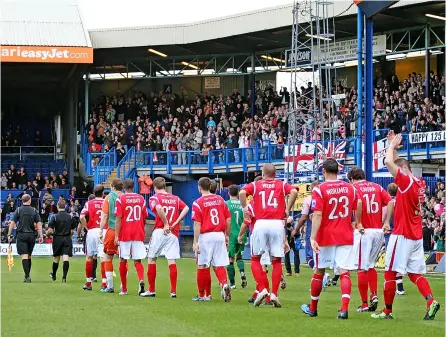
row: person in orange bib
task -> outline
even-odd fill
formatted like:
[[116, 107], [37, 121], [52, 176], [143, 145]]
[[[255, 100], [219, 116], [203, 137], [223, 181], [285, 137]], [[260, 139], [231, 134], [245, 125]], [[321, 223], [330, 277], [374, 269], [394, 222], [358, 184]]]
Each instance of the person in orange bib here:
[[[102, 207], [99, 237], [104, 246], [105, 259], [104, 257], [106, 280], [106, 288], [101, 289], [101, 292], [106, 293], [114, 293], [113, 274], [113, 258], [115, 254], [118, 254], [118, 248], [115, 244], [115, 224], [116, 218], [114, 214], [115, 206], [117, 198], [122, 195], [123, 183], [121, 179], [114, 179], [111, 184], [111, 192], [106, 196]], [[108, 224], [108, 228], [103, 237], [103, 230]]]

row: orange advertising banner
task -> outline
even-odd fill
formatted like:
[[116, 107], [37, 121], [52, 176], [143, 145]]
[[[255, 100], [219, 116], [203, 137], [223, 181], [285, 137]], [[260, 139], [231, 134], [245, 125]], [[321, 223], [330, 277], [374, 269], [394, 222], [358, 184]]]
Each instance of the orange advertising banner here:
[[61, 47], [29, 46], [11, 46], [1, 45], [1, 62], [22, 62], [45, 63], [93, 63], [93, 48], [85, 47]]

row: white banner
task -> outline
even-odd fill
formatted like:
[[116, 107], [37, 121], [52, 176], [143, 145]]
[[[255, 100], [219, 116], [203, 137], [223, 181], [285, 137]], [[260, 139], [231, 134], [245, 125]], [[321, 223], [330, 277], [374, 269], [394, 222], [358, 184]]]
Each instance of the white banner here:
[[[48, 243], [40, 244], [36, 243], [33, 252], [32, 256], [52, 256], [53, 252], [52, 248], [52, 244], [46, 244]], [[82, 244], [73, 243], [73, 256], [85, 256], [84, 249]], [[0, 244], [0, 256], [5, 256], [8, 254], [8, 250], [9, 244]], [[14, 243], [10, 246], [12, 246], [12, 251], [14, 256], [18, 256], [17, 251], [16, 244]], [[145, 244], [146, 250], [148, 253], [149, 244]]]
[[[33, 256], [52, 256], [53, 251], [52, 250], [52, 245], [50, 244], [40, 244], [36, 243], [36, 244], [33, 251]], [[9, 244], [1, 244], [0, 248], [1, 250], [0, 256], [5, 256], [8, 254], [8, 250]], [[17, 251], [16, 245], [15, 243], [11, 245], [12, 247], [12, 251], [14, 256], [18, 256]]]
[[387, 138], [384, 138], [384, 139], [377, 141], [373, 143], [373, 170], [376, 171], [385, 168], [385, 158], [387, 150], [387, 142], [388, 144]]
[[[338, 41], [340, 42], [330, 43], [328, 48], [322, 45], [320, 51], [315, 47], [316, 52], [314, 54], [314, 63], [326, 63], [353, 60], [357, 59], [358, 45], [357, 39], [351, 39], [353, 40]], [[373, 56], [386, 55], [386, 35], [379, 35], [373, 37]]]
[[220, 77], [206, 77], [204, 78], [205, 82], [205, 89], [220, 89]]
[[432, 131], [434, 132], [414, 133], [409, 135], [409, 139], [411, 144], [419, 143], [434, 142], [445, 142], [446, 140], [446, 131]]

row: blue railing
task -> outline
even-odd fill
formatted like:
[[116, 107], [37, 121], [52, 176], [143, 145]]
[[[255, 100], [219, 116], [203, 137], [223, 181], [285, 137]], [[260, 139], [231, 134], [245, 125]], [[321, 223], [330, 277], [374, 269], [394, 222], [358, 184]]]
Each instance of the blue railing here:
[[[238, 171], [248, 171], [248, 168], [260, 169], [263, 163], [270, 162], [284, 162], [284, 144], [273, 144], [269, 143], [264, 147], [259, 141], [254, 147], [216, 150], [208, 151], [163, 151], [151, 152], [137, 151], [132, 147], [118, 164], [118, 177], [125, 178], [133, 168], [141, 168], [148, 169], [151, 175], [161, 170], [168, 174], [175, 172], [190, 174], [201, 170], [207, 173], [221, 172]], [[427, 159], [431, 158], [432, 151], [445, 151], [445, 147], [443, 143], [437, 142], [414, 144], [409, 143], [409, 134], [403, 134], [403, 140], [402, 147], [399, 152], [403, 155], [410, 159], [414, 155], [426, 154]], [[319, 141], [329, 156], [335, 156], [337, 151], [345, 151], [347, 158], [351, 160], [356, 152], [357, 142], [357, 138], [351, 138], [347, 139], [339, 139], [332, 141], [332, 145], [329, 148], [330, 141]], [[389, 129], [382, 129], [380, 130], [374, 130], [374, 141], [384, 139], [387, 135]], [[337, 147], [344, 141], [346, 141], [345, 147]], [[115, 165], [108, 171], [111, 172]], [[300, 151], [305, 151], [302, 147]]]
[[127, 176], [132, 169], [136, 167], [135, 162], [134, 153], [135, 155], [135, 147], [131, 147], [119, 162], [117, 166], [117, 177], [123, 179], [129, 178]]
[[[117, 164], [117, 156], [114, 146], [109, 152], [105, 153], [99, 153], [100, 159], [97, 165], [93, 168], [94, 174], [94, 183], [99, 184], [107, 180], [110, 174]], [[90, 154], [91, 157], [98, 155], [97, 153]]]
[[171, 174], [173, 168], [184, 168], [188, 173], [192, 173], [194, 168], [206, 168], [211, 173], [216, 169], [227, 168], [237, 166], [246, 171], [249, 165], [255, 165], [258, 170], [261, 164], [267, 162], [284, 162], [284, 144], [273, 144], [269, 143], [265, 146], [261, 146], [258, 142], [255, 147], [216, 150], [186, 151], [169, 151], [147, 152], [139, 151], [135, 153], [133, 167], [139, 168], [143, 167], [148, 168], [152, 171], [157, 168], [166, 168], [166, 173]]

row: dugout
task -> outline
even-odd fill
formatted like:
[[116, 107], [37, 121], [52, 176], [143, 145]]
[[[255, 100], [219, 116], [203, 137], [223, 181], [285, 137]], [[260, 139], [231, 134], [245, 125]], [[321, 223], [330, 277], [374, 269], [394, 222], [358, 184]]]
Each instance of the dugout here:
[[[40, 131], [55, 139], [54, 157], [66, 160], [72, 185], [77, 155], [77, 143], [78, 85], [88, 64], [93, 62], [93, 50], [89, 35], [83, 24], [77, 4], [72, 2], [21, 1], [2, 1], [1, 6], [1, 66], [2, 132], [18, 125], [29, 125], [29, 130], [44, 129]], [[26, 149], [39, 153], [38, 147]], [[21, 149], [13, 149], [21, 153]]]

